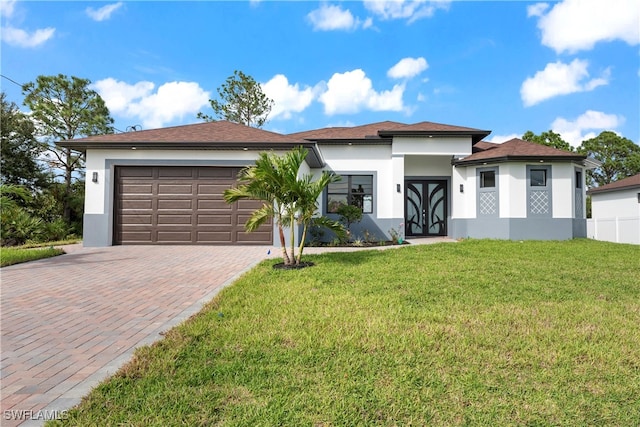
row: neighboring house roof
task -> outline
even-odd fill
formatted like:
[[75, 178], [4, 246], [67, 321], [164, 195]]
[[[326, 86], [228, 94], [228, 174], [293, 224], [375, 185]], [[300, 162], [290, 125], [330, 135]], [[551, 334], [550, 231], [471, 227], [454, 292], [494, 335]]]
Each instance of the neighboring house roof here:
[[348, 141], [361, 140], [360, 143], [373, 143], [373, 140], [390, 143], [393, 136], [453, 136], [470, 135], [474, 143], [489, 135], [490, 131], [471, 128], [423, 121], [419, 123], [409, 125], [397, 122], [387, 121], [359, 126], [349, 127], [333, 127], [290, 134], [289, 136], [309, 140], [321, 142], [338, 141]]
[[478, 148], [482, 149], [464, 158], [454, 161], [453, 164], [458, 165], [468, 165], [519, 160], [528, 161], [552, 160], [577, 161], [585, 161], [586, 155], [570, 152], [539, 144], [515, 138], [501, 144], [495, 144], [495, 147], [491, 147], [485, 142]]
[[640, 172], [639, 174], [616, 181], [602, 186], [591, 189], [586, 194], [595, 194], [608, 192], [638, 188], [640, 189]]

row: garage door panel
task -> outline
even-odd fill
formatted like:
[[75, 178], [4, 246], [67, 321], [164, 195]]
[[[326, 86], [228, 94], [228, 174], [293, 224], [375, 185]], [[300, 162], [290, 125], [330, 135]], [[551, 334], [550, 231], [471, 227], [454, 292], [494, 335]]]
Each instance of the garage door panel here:
[[222, 200], [206, 200], [198, 199], [197, 205], [199, 210], [207, 210], [228, 211], [233, 211], [233, 206], [227, 203]]
[[192, 233], [188, 231], [166, 231], [158, 230], [157, 235], [157, 241], [167, 243], [192, 243]]
[[152, 204], [153, 206], [152, 200], [148, 199], [148, 200], [133, 199], [131, 200], [122, 200], [122, 206], [123, 210], [148, 210], [152, 209]]
[[229, 231], [197, 231], [197, 238], [199, 242], [212, 243], [232, 243], [232, 233]]
[[239, 200], [237, 205], [237, 209], [240, 211], [251, 211], [251, 212], [262, 207], [264, 203], [265, 202], [253, 200]]
[[214, 178], [218, 180], [226, 179], [232, 182], [237, 179], [237, 175], [240, 169], [238, 168], [198, 168], [198, 178]]
[[232, 219], [231, 215], [218, 215], [198, 214], [197, 217], [197, 224], [200, 225], [213, 224], [217, 224], [232, 225]]
[[236, 235], [236, 241], [239, 242], [258, 244], [265, 241], [266, 239], [271, 237], [271, 233], [266, 231], [255, 231], [251, 233], [244, 233], [238, 232]]
[[193, 192], [193, 184], [167, 184], [159, 183], [157, 192], [158, 196], [167, 195], [177, 195], [175, 194], [191, 195]]
[[186, 224], [190, 225], [192, 222], [192, 218], [191, 214], [185, 215], [177, 215], [157, 214], [157, 225], [170, 224]]
[[134, 242], [147, 242], [151, 241], [152, 235], [151, 231], [126, 231], [121, 233], [121, 238], [123, 241]]
[[125, 225], [136, 224], [140, 224], [151, 225], [152, 223], [153, 215], [149, 213], [142, 213], [129, 212], [121, 214], [121, 224]]
[[142, 184], [138, 183], [123, 183], [120, 187], [119, 191], [121, 195], [132, 194], [151, 194], [153, 190], [153, 187], [151, 183]]
[[157, 205], [158, 210], [191, 210], [193, 207], [193, 201], [190, 197], [189, 199], [159, 199]]
[[153, 168], [143, 167], [128, 167], [126, 168], [119, 168], [118, 171], [119, 177], [124, 178], [135, 178], [139, 177], [144, 178], [153, 178], [153, 174], [154, 172]]
[[158, 179], [169, 178], [189, 178], [191, 179], [196, 178], [194, 168], [190, 167], [158, 167]]
[[243, 200], [233, 204], [227, 204], [223, 199], [223, 191], [234, 186], [239, 168], [209, 167], [125, 167], [116, 167], [114, 239], [114, 244], [272, 244], [272, 224], [266, 224], [253, 233], [245, 233], [244, 224], [254, 210], [262, 206], [262, 202]]
[[215, 197], [219, 199], [223, 199], [223, 192], [228, 189], [232, 187], [232, 183], [230, 182], [226, 184], [199, 183], [197, 187], [197, 195], [210, 195]]

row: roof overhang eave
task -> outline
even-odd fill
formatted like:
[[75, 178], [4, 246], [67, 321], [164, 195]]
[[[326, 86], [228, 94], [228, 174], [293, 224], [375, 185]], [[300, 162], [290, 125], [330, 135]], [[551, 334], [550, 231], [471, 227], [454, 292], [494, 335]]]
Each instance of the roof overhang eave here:
[[321, 145], [392, 145], [392, 138], [356, 138], [350, 139], [346, 138], [344, 139], [308, 139], [308, 141]]
[[492, 132], [488, 130], [458, 131], [420, 131], [382, 130], [377, 133], [382, 137], [392, 138], [394, 136], [400, 136], [431, 137], [435, 136], [454, 137], [466, 137], [471, 136], [473, 145], [489, 135]]
[[167, 150], [207, 150], [256, 151], [285, 150], [289, 150], [295, 147], [300, 146], [307, 148], [309, 152], [305, 160], [311, 168], [320, 168], [325, 166], [325, 162], [318, 148], [316, 143], [310, 141], [274, 142], [179, 142], [133, 142], [129, 141], [107, 142], [97, 142], [68, 140], [57, 142], [56, 145], [85, 153], [88, 149], [151, 150], [156, 150], [160, 149]]
[[452, 165], [457, 166], [463, 166], [482, 165], [492, 163], [499, 163], [519, 161], [540, 163], [555, 162], [578, 162], [584, 165], [585, 160], [585, 156], [503, 156], [499, 157], [467, 160], [463, 159], [452, 159]]

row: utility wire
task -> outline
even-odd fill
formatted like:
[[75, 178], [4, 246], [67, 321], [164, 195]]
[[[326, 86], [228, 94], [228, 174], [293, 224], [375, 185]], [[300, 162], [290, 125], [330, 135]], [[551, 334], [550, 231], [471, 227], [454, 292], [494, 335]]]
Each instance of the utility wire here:
[[4, 78], [17, 85], [21, 87], [21, 89], [24, 85], [19, 83], [12, 79], [2, 74], [0, 74], [0, 77]]

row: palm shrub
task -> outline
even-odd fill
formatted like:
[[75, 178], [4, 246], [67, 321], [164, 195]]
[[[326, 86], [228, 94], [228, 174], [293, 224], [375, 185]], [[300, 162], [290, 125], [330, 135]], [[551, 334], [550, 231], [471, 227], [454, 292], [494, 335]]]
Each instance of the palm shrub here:
[[[324, 170], [319, 179], [313, 182], [310, 174], [299, 176], [299, 171], [308, 153], [304, 147], [298, 146], [280, 156], [273, 152], [261, 152], [254, 165], [241, 170], [238, 177], [240, 183], [237, 187], [225, 190], [223, 197], [228, 204], [243, 199], [254, 199], [263, 201], [262, 206], [251, 214], [245, 225], [245, 229], [250, 232], [255, 230], [272, 217], [278, 229], [284, 265], [300, 264], [301, 255], [304, 248], [307, 231], [312, 221], [321, 223], [325, 226], [340, 232], [340, 224], [329, 220], [320, 220], [315, 215], [318, 207], [317, 200], [328, 183], [338, 181], [340, 176]], [[302, 234], [297, 257], [295, 253], [295, 237], [294, 228], [297, 224], [302, 226]], [[290, 228], [290, 253], [286, 247], [284, 228]]]
[[2, 184], [0, 188], [0, 243], [4, 246], [13, 246], [22, 245], [28, 242], [40, 242], [66, 239], [70, 233], [70, 227], [60, 216], [55, 214], [51, 206], [55, 207], [55, 203], [49, 206], [52, 199], [46, 192], [33, 194], [26, 187], [10, 184]]
[[350, 239], [352, 235], [350, 228], [352, 224], [360, 222], [362, 218], [362, 213], [361, 209], [353, 205], [349, 205], [341, 204], [336, 213], [340, 216], [340, 220], [345, 226], [347, 230], [347, 235]]

